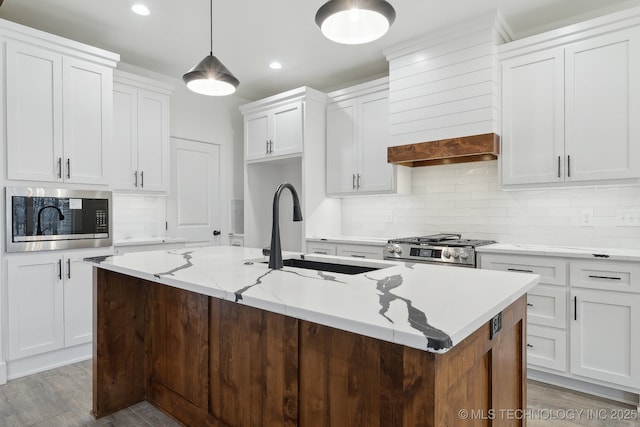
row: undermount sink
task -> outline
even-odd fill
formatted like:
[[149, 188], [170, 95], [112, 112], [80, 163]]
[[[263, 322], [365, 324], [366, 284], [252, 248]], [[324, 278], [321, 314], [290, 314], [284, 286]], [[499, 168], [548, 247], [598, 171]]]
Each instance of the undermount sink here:
[[305, 259], [292, 258], [290, 259], [284, 259], [283, 262], [284, 266], [320, 271], [352, 275], [369, 272], [392, 266], [391, 264], [365, 265], [357, 265], [342, 263], [333, 263], [309, 260]]

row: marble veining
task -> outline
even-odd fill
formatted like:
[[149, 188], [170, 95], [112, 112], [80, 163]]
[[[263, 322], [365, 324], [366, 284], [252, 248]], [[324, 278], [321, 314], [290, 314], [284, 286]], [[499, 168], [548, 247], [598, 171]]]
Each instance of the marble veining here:
[[226, 300], [347, 331], [431, 352], [444, 352], [456, 345], [524, 294], [538, 282], [538, 275], [450, 267], [427, 264], [374, 260], [355, 260], [349, 257], [283, 252], [283, 258], [302, 257], [311, 261], [357, 265], [379, 268], [370, 272], [350, 275], [284, 266], [282, 270], [270, 270], [260, 249], [252, 248], [214, 246], [197, 248], [133, 252], [113, 256], [88, 258], [84, 260], [97, 267], [158, 283]]
[[[411, 300], [395, 295], [390, 291], [402, 285], [403, 281], [402, 275], [398, 274], [399, 275], [389, 276], [376, 281], [376, 288], [380, 293], [380, 302], [381, 308], [378, 312], [391, 323], [395, 323], [392, 318], [386, 316], [392, 301], [399, 300], [405, 303], [408, 313], [408, 323], [415, 329], [419, 331], [424, 335], [428, 342], [427, 347], [434, 350], [443, 350], [452, 347], [452, 342], [450, 337], [442, 331], [435, 328], [428, 323], [426, 314], [414, 306]], [[405, 266], [408, 268], [413, 268], [413, 266]]]

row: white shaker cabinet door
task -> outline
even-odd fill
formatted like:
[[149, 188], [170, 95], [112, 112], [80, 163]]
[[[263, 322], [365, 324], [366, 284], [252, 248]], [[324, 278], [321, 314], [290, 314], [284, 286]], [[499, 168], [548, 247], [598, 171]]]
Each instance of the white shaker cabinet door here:
[[566, 103], [565, 124], [566, 128], [567, 180], [575, 181], [634, 178], [640, 176], [640, 97], [640, 27], [607, 34], [569, 45], [566, 49]]
[[108, 150], [112, 133], [112, 90], [113, 80], [111, 68], [71, 58], [63, 58], [63, 102], [64, 178], [66, 182], [96, 184], [104, 184], [107, 180], [106, 166]]
[[282, 155], [302, 152], [303, 142], [303, 110], [302, 102], [298, 101], [278, 109], [274, 110], [272, 118], [273, 122], [270, 140], [272, 141], [271, 154], [276, 155]]
[[502, 113], [503, 123], [501, 164], [503, 185], [542, 183], [551, 183], [564, 181], [564, 124], [563, 120], [564, 108], [564, 48], [557, 48], [518, 57], [504, 61], [502, 65]]
[[138, 188], [149, 191], [164, 191], [168, 190], [169, 150], [169, 108], [170, 98], [166, 95], [140, 89], [138, 93], [138, 148], [137, 152], [138, 172]]
[[360, 132], [361, 132], [358, 163], [359, 183], [358, 191], [378, 192], [393, 190], [395, 178], [394, 170], [395, 166], [387, 162], [387, 147], [390, 138], [389, 117], [389, 107], [388, 92], [384, 91], [364, 97], [360, 100]]
[[327, 189], [328, 194], [350, 193], [356, 191], [357, 171], [357, 131], [356, 127], [357, 105], [355, 101], [345, 101], [334, 105], [327, 108], [326, 129]]
[[62, 255], [47, 255], [22, 256], [12, 258], [7, 261], [8, 267], [7, 277], [8, 281], [8, 299], [9, 361], [61, 348], [64, 346], [64, 333]]
[[67, 347], [92, 341], [92, 300], [93, 278], [93, 266], [86, 264], [82, 261], [86, 254], [80, 254], [78, 255], [67, 255], [64, 260], [63, 270], [64, 280], [64, 290], [65, 346]]
[[131, 86], [118, 84], [114, 84], [113, 102], [114, 104], [113, 113], [113, 149], [111, 150], [113, 154], [113, 168], [112, 185], [114, 189], [123, 190], [133, 190], [137, 188], [137, 183], [138, 179], [137, 175], [138, 149], [137, 140], [138, 128], [137, 107], [138, 101], [137, 90]]
[[576, 289], [571, 292], [572, 315], [571, 324], [571, 362], [570, 369], [571, 373], [595, 379], [637, 388], [640, 386], [640, 294]]
[[62, 180], [62, 69], [61, 65], [62, 57], [45, 49], [8, 40], [6, 47], [6, 85], [7, 121], [6, 125], [7, 139], [7, 175], [9, 179], [21, 180], [52, 181]]
[[246, 160], [255, 159], [267, 156], [270, 148], [269, 141], [269, 118], [267, 113], [260, 113], [255, 115], [250, 116], [245, 119], [245, 156]]

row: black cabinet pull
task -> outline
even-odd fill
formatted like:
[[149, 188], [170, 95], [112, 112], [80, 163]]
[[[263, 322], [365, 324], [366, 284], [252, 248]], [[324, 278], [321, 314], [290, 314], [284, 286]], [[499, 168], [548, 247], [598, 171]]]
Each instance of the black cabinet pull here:
[[598, 279], [617, 280], [621, 280], [621, 278], [620, 277], [608, 276], [592, 275], [587, 276], [590, 278]]
[[571, 170], [570, 159], [570, 155], [568, 155], [567, 158], [567, 176], [570, 177], [571, 177]]
[[534, 348], [534, 346], [532, 345], [527, 343], [527, 347], [530, 348]]
[[561, 156], [558, 156], [557, 169], [557, 174], [558, 178], [561, 178]]
[[71, 268], [70, 259], [67, 259], [67, 278], [70, 279], [71, 279]]
[[574, 320], [577, 320], [577, 296], [574, 296]]
[[354, 173], [352, 176], [352, 189], [356, 190], [356, 176]]
[[518, 272], [533, 273], [533, 271], [531, 270], [523, 269], [509, 268], [506, 270], [514, 272]]
[[60, 258], [58, 261], [58, 279], [61, 280], [62, 280], [62, 261]]
[[141, 182], [141, 188], [144, 188], [144, 172], [142, 171], [140, 172]]
[[533, 307], [535, 306], [531, 303], [527, 303], [527, 306], [532, 307]]
[[365, 255], [351, 254], [351, 257], [361, 258], [365, 258]]
[[359, 189], [361, 187], [360, 182], [361, 178], [360, 174], [357, 174], [357, 189]]
[[58, 171], [57, 175], [59, 179], [62, 179], [62, 159], [60, 156], [57, 163]]
[[137, 169], [134, 173], [134, 178], [135, 180], [134, 185], [137, 189], [138, 185], [138, 173]]
[[67, 158], [67, 163], [66, 161], [67, 169], [67, 179], [70, 179], [70, 174], [71, 176], [70, 169], [70, 158]]

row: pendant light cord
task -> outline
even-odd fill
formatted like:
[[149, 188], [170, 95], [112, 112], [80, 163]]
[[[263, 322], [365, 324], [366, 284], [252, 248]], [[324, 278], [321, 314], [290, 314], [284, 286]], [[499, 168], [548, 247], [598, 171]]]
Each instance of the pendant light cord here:
[[210, 55], [212, 55], [213, 37], [213, 0], [210, 0]]

